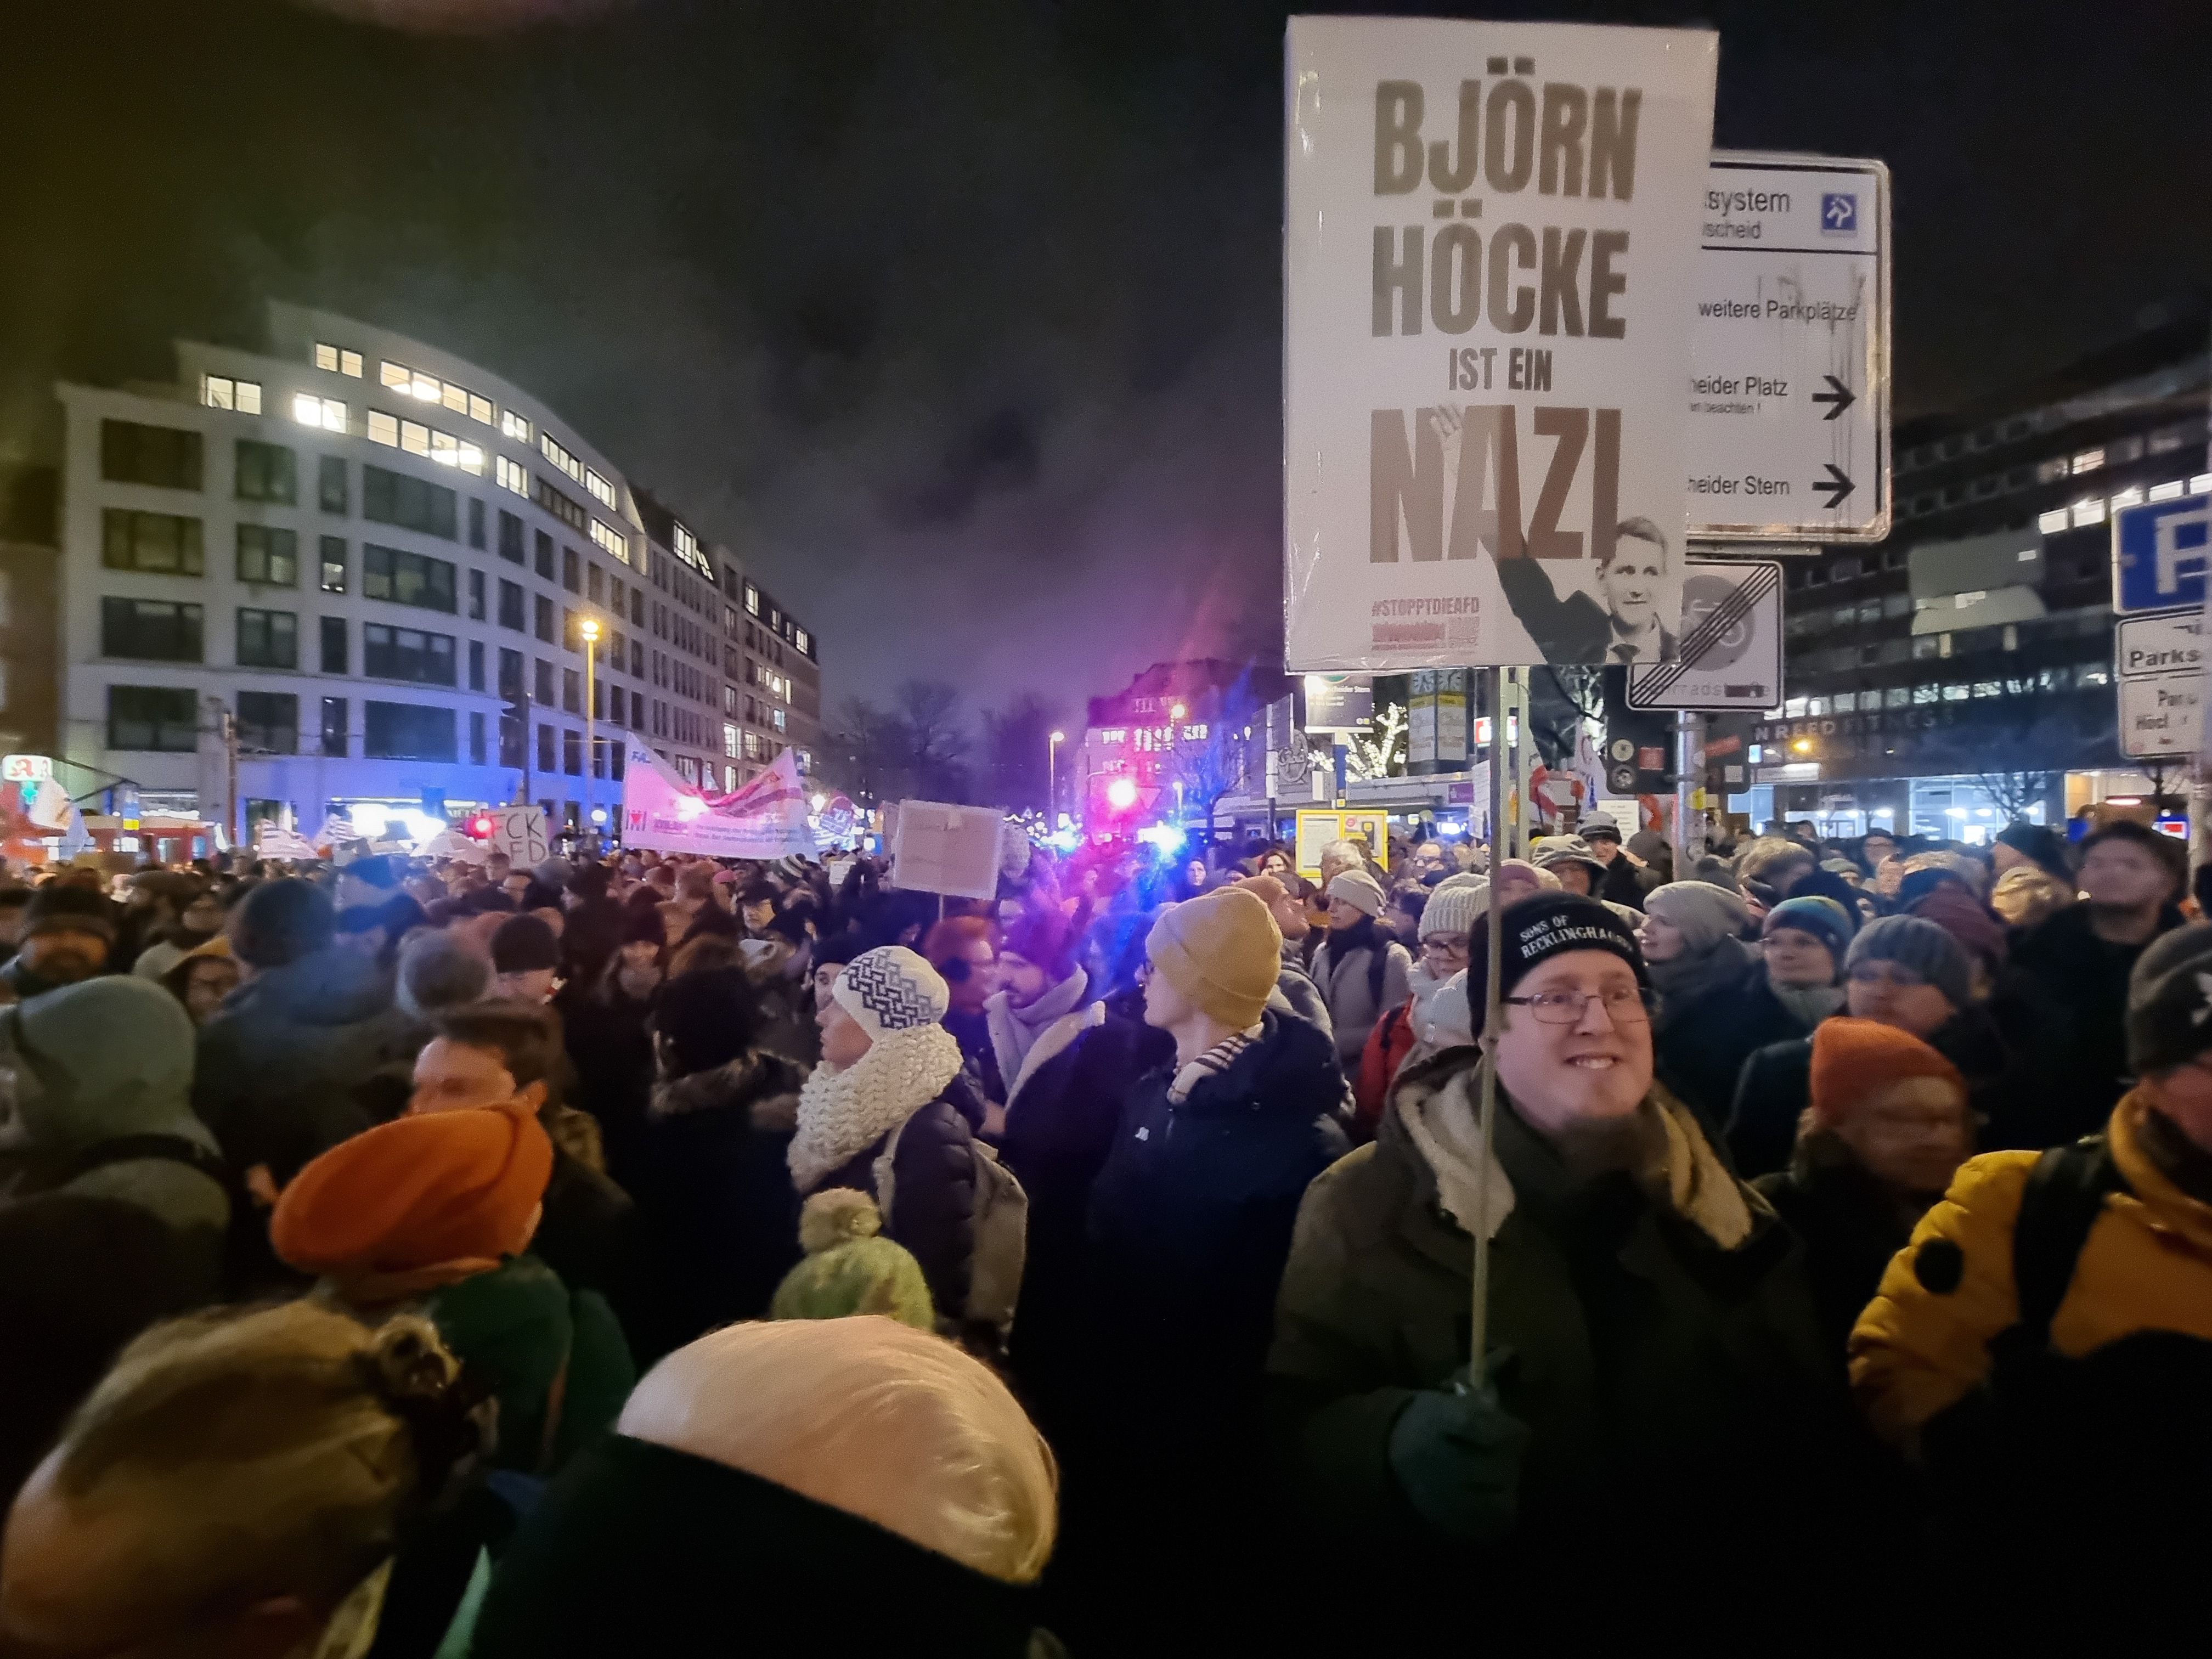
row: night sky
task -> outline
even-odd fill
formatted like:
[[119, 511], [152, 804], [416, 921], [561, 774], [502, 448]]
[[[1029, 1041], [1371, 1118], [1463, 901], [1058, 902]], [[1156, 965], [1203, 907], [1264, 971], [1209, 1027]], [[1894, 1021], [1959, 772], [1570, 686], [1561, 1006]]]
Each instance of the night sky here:
[[[943, 4], [723, 0], [363, 0], [19, 4], [0, 73], [0, 459], [52, 444], [53, 378], [168, 378], [174, 335], [253, 342], [264, 293], [362, 316], [434, 343], [529, 388], [707, 533], [732, 544], [823, 641], [828, 702], [919, 676], [954, 679], [985, 704], [1032, 688], [1069, 712], [1157, 658], [1280, 650], [1280, 6], [1188, 0], [963, 0]], [[1485, 15], [1716, 24], [1723, 35], [1717, 143], [1884, 157], [1896, 182], [1896, 398], [1900, 418], [2003, 389], [2131, 328], [2142, 309], [2212, 275], [2212, 9], [2195, 0], [1877, 4], [1710, 0], [1705, 5], [1483, 6]], [[464, 12], [556, 22], [472, 34], [359, 23]]]

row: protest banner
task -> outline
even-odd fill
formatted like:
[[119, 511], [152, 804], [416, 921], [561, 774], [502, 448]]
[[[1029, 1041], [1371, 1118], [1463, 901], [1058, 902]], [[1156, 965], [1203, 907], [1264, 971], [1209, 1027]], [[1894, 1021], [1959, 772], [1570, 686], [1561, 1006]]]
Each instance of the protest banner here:
[[1699, 215], [1711, 147], [1717, 36], [1699, 30], [1298, 16], [1289, 22], [1286, 124], [1285, 380], [1286, 665], [1294, 672], [1389, 672], [1477, 665], [1663, 661], [1676, 654], [1688, 498], [1680, 400], [1689, 370]]
[[787, 749], [756, 779], [734, 793], [712, 801], [685, 781], [636, 733], [629, 734], [623, 781], [622, 836], [625, 847], [691, 853], [730, 859], [769, 860], [793, 855], [813, 858], [818, 847], [808, 819], [808, 805], [792, 751]]

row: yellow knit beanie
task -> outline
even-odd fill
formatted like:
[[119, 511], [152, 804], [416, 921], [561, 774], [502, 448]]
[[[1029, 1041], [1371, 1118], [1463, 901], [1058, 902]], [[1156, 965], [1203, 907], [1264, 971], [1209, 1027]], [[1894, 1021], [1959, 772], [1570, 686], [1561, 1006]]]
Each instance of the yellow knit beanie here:
[[1190, 1002], [1227, 1025], [1241, 1030], [1258, 1023], [1281, 969], [1281, 933], [1263, 900], [1240, 885], [1226, 887], [1167, 908], [1152, 928], [1146, 948], [1154, 969]]

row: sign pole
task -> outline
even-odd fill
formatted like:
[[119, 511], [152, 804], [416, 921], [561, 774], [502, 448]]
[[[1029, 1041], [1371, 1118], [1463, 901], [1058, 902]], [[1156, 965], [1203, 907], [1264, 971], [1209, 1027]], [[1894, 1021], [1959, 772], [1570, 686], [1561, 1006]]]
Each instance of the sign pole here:
[[1688, 880], [1692, 865], [1704, 850], [1704, 836], [1694, 804], [1696, 793], [1702, 784], [1702, 762], [1704, 744], [1704, 716], [1698, 712], [1685, 709], [1677, 714], [1678, 745], [1674, 843], [1676, 853], [1675, 880]]
[[1492, 839], [1491, 903], [1487, 915], [1486, 1006], [1481, 1046], [1484, 1052], [1479, 1115], [1479, 1153], [1474, 1215], [1469, 1376], [1474, 1384], [1480, 1387], [1486, 1377], [1486, 1322], [1490, 1262], [1490, 1173], [1496, 1106], [1495, 1039], [1501, 1024], [1502, 927], [1496, 898], [1505, 811], [1507, 752], [1504, 699], [1507, 670], [1492, 668], [1489, 701], [1492, 712], [1489, 761], [1490, 805]]

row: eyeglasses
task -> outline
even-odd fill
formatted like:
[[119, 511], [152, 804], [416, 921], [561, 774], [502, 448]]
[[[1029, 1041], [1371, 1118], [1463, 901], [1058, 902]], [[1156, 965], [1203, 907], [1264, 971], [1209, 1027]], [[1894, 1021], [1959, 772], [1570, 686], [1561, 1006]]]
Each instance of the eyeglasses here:
[[1917, 974], [1885, 963], [1863, 965], [1850, 971], [1847, 976], [1850, 983], [1869, 987], [1881, 986], [1894, 989], [1910, 989], [1923, 986], [1928, 982]]
[[1601, 1001], [1608, 1018], [1615, 1025], [1647, 1023], [1656, 1006], [1656, 994], [1640, 988], [1614, 986], [1599, 993], [1548, 991], [1525, 997], [1510, 996], [1501, 999], [1506, 1004], [1527, 1006], [1540, 1023], [1560, 1026], [1578, 1025], [1591, 1001]]

